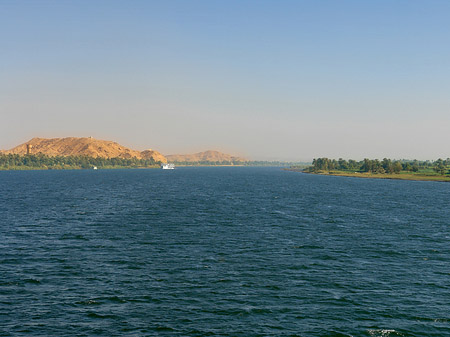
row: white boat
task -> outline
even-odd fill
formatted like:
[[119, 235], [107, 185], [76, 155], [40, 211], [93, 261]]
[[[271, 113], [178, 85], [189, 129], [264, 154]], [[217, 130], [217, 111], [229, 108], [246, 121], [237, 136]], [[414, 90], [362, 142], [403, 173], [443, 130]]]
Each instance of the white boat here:
[[172, 164], [166, 163], [168, 164], [161, 164], [161, 168], [166, 170], [167, 169], [173, 169], [176, 167], [174, 166], [176, 165]]

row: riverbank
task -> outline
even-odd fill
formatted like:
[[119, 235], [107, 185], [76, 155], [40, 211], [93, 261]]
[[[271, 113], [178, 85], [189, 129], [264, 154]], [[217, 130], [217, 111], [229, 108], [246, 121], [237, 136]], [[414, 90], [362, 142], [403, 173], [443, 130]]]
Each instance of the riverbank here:
[[[10, 167], [0, 167], [0, 171], [21, 171], [44, 170], [93, 170], [93, 167], [89, 168], [82, 167], [78, 166], [55, 166], [51, 167], [43, 166], [12, 166]], [[96, 169], [103, 170], [129, 169], [159, 169], [161, 165], [155, 165], [151, 166], [140, 167], [132, 166], [109, 166], [99, 167]]]
[[300, 172], [310, 174], [327, 175], [349, 177], [363, 178], [382, 179], [404, 180], [423, 181], [429, 181], [450, 182], [450, 176], [446, 175], [432, 174], [426, 173], [428, 174], [421, 173], [401, 172], [397, 174], [384, 174], [364, 172], [357, 172], [335, 171], [337, 170], [330, 171], [326, 171], [310, 172], [299, 169], [291, 168], [293, 169], [285, 169], [289, 171]]

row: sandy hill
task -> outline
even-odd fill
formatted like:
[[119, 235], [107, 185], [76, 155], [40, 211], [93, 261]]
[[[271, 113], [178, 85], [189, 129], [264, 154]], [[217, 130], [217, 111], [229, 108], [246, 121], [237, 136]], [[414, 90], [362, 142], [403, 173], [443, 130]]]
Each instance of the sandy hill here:
[[192, 154], [180, 155], [182, 154], [170, 155], [165, 156], [169, 162], [212, 162], [235, 161], [240, 161], [244, 162], [248, 160], [247, 159], [234, 156], [216, 151], [207, 150], [209, 151]]
[[81, 138], [71, 137], [65, 138], [54, 138], [50, 139], [40, 138], [35, 138], [14, 148], [3, 152], [7, 154], [10, 153], [23, 155], [27, 154], [27, 147], [30, 146], [30, 154], [42, 153], [51, 156], [60, 156], [83, 155], [94, 157], [113, 158], [117, 157], [122, 158], [152, 159], [158, 162], [162, 162], [166, 163], [167, 159], [160, 153], [152, 150], [138, 151], [130, 149], [112, 141], [100, 140], [89, 137]]

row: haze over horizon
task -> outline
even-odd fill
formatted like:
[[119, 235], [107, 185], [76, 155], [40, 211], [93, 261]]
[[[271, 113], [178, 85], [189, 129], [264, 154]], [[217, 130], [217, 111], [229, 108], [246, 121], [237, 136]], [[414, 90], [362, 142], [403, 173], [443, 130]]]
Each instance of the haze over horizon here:
[[111, 140], [135, 149], [152, 148], [164, 154], [190, 153], [213, 149], [258, 160], [308, 161], [316, 157], [433, 159], [450, 157], [450, 113], [450, 1], [364, 1], [132, 1], [1, 1], [0, 6], [0, 149], [9, 149], [34, 137], [88, 137]]

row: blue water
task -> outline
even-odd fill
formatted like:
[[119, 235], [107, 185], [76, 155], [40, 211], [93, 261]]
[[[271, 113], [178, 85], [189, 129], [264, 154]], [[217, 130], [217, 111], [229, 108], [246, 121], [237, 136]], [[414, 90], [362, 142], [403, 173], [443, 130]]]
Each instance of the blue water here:
[[97, 170], [0, 172], [0, 336], [450, 336], [450, 183], [361, 179], [310, 175], [273, 168], [181, 168], [174, 170]]

